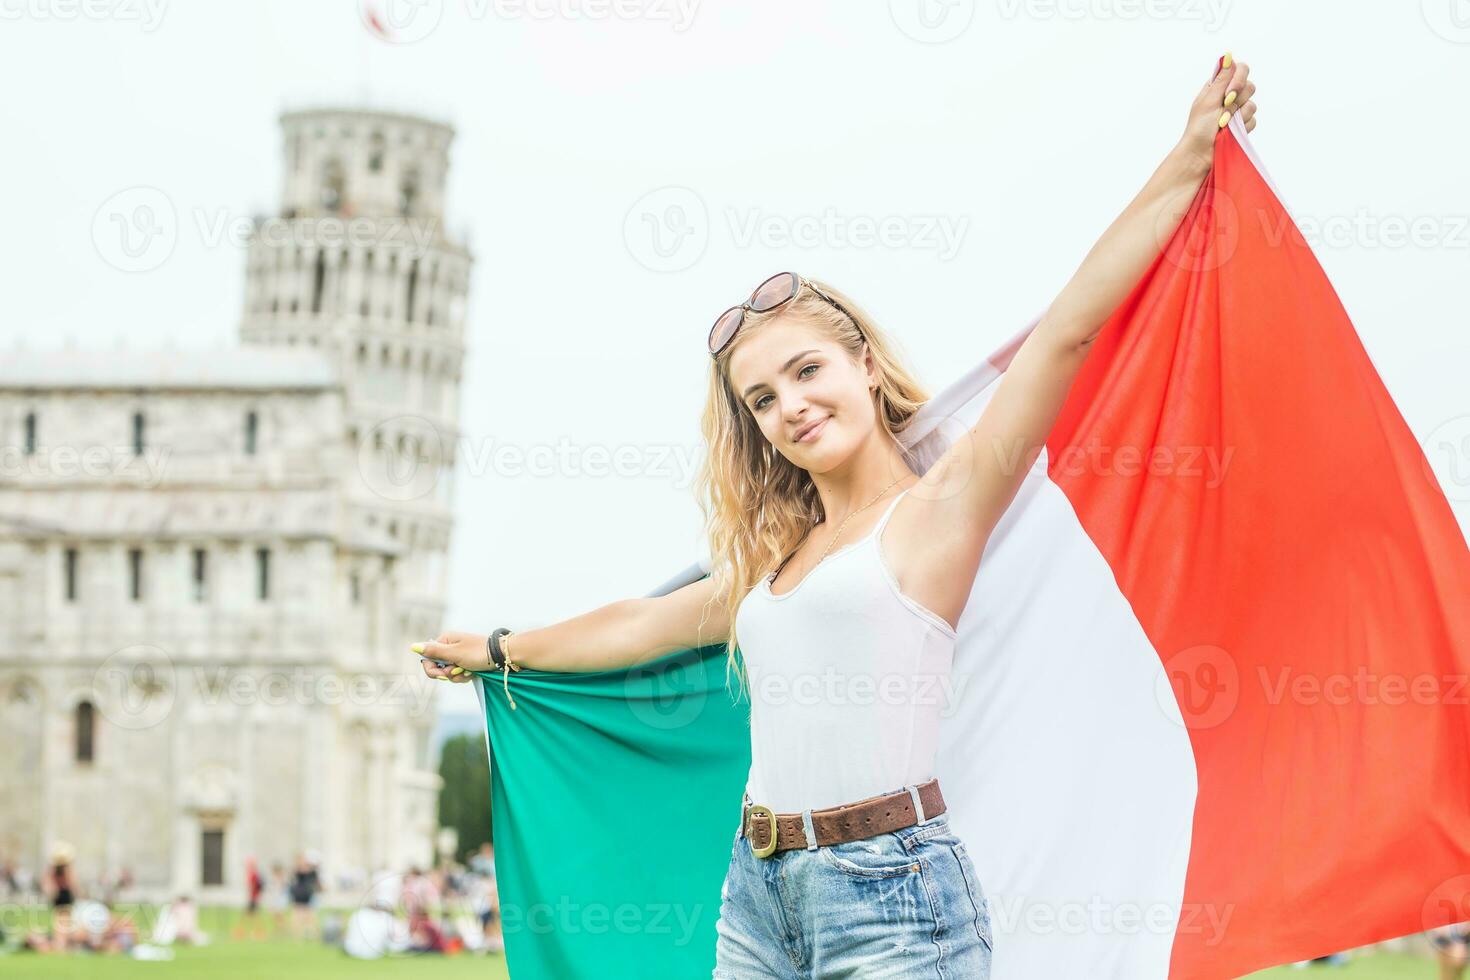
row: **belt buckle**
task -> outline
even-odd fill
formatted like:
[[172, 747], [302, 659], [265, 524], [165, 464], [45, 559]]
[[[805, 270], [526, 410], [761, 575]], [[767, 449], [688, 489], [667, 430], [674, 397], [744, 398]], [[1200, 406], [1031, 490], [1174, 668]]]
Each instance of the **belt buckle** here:
[[[752, 853], [759, 858], [766, 858], [770, 856], [776, 851], [777, 843], [777, 823], [776, 816], [770, 808], [763, 805], [752, 804], [747, 812], [746, 835], [748, 839], [752, 839]], [[770, 840], [767, 844], [757, 848], [753, 843], [752, 829], [756, 819], [765, 819], [768, 823], [770, 830]]]

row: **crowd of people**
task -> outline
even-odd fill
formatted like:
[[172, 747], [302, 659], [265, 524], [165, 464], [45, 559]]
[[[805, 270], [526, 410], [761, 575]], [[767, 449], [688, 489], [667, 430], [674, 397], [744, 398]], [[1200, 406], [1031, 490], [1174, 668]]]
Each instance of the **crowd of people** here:
[[[326, 942], [359, 959], [395, 954], [435, 954], [500, 952], [502, 948], [492, 846], [487, 843], [465, 865], [447, 861], [432, 869], [411, 868], [403, 875], [382, 872], [372, 876], [363, 899], [349, 911], [321, 907], [324, 885], [319, 856], [312, 851], [299, 854], [290, 869], [275, 862], [266, 874], [253, 857], [246, 858], [243, 877], [245, 906], [230, 928], [230, 940], [244, 942], [289, 939]], [[150, 928], [141, 928], [136, 913], [115, 911], [120, 899], [133, 881], [127, 871], [80, 886], [74, 870], [72, 847], [60, 843], [42, 875], [35, 876], [7, 862], [0, 865], [0, 884], [15, 907], [51, 908], [33, 924], [9, 923], [14, 934], [7, 937], [0, 928], [0, 943], [16, 952], [121, 954], [143, 959], [169, 959], [176, 945], [206, 945], [211, 937], [200, 928], [198, 907], [190, 895], [178, 895], [160, 909]]]
[[427, 872], [414, 866], [403, 877], [381, 876], [374, 882], [365, 901], [346, 921], [342, 945], [349, 956], [366, 959], [397, 953], [436, 954], [501, 952], [504, 948], [494, 870], [493, 846], [486, 842], [465, 866], [452, 862]]

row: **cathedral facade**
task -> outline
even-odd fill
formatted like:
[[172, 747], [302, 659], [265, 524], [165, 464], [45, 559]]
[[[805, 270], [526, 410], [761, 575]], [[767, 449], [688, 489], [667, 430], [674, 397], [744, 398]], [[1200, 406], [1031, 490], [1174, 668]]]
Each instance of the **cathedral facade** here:
[[40, 871], [57, 845], [69, 844], [81, 883], [130, 871], [140, 898], [188, 893], [205, 902], [238, 900], [247, 856], [263, 868], [315, 851], [327, 884], [350, 890], [372, 873], [432, 860], [439, 782], [430, 758], [435, 694], [407, 646], [441, 629], [470, 254], [445, 228], [443, 201], [452, 129], [444, 123], [404, 114], [315, 108], [283, 114], [284, 172], [279, 214], [253, 222], [238, 345], [213, 351], [21, 349], [0, 352], [0, 793], [0, 859]]

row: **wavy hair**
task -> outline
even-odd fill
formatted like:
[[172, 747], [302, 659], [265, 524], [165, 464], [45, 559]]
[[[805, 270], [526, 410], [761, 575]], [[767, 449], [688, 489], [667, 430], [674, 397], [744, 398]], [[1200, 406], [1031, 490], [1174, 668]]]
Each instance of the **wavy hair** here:
[[731, 355], [764, 325], [777, 318], [796, 318], [817, 328], [858, 363], [865, 341], [873, 357], [878, 384], [873, 394], [876, 419], [894, 441], [930, 396], [899, 355], [896, 345], [854, 301], [820, 280], [808, 279], [812, 286], [844, 308], [851, 318], [804, 283], [794, 298], [776, 310], [760, 313], [747, 310], [736, 338], [712, 361], [701, 428], [708, 449], [696, 479], [696, 492], [704, 514], [713, 572], [721, 582], [713, 599], [729, 611], [726, 676], [728, 690], [731, 666], [735, 666], [744, 690], [746, 677], [743, 665], [737, 665], [738, 643], [734, 618], [743, 596], [806, 538], [807, 534], [826, 517], [810, 473], [789, 461], [770, 444], [730, 383], [729, 366]]

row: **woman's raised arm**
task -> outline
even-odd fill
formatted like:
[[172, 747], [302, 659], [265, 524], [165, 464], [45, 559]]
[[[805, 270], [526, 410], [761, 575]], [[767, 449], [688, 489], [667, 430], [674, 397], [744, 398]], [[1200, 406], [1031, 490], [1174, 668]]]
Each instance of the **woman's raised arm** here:
[[954, 568], [978, 559], [990, 534], [1042, 450], [1074, 380], [1101, 328], [1161, 251], [1182, 220], [1212, 164], [1215, 137], [1234, 111], [1239, 111], [1249, 131], [1254, 125], [1253, 86], [1245, 63], [1232, 63], [1228, 62], [1194, 99], [1184, 134], [1137, 195], [1105, 231], [1014, 356], [984, 412], [966, 438], [957, 439], [924, 477], [931, 489], [913, 504], [917, 524], [940, 530]]

